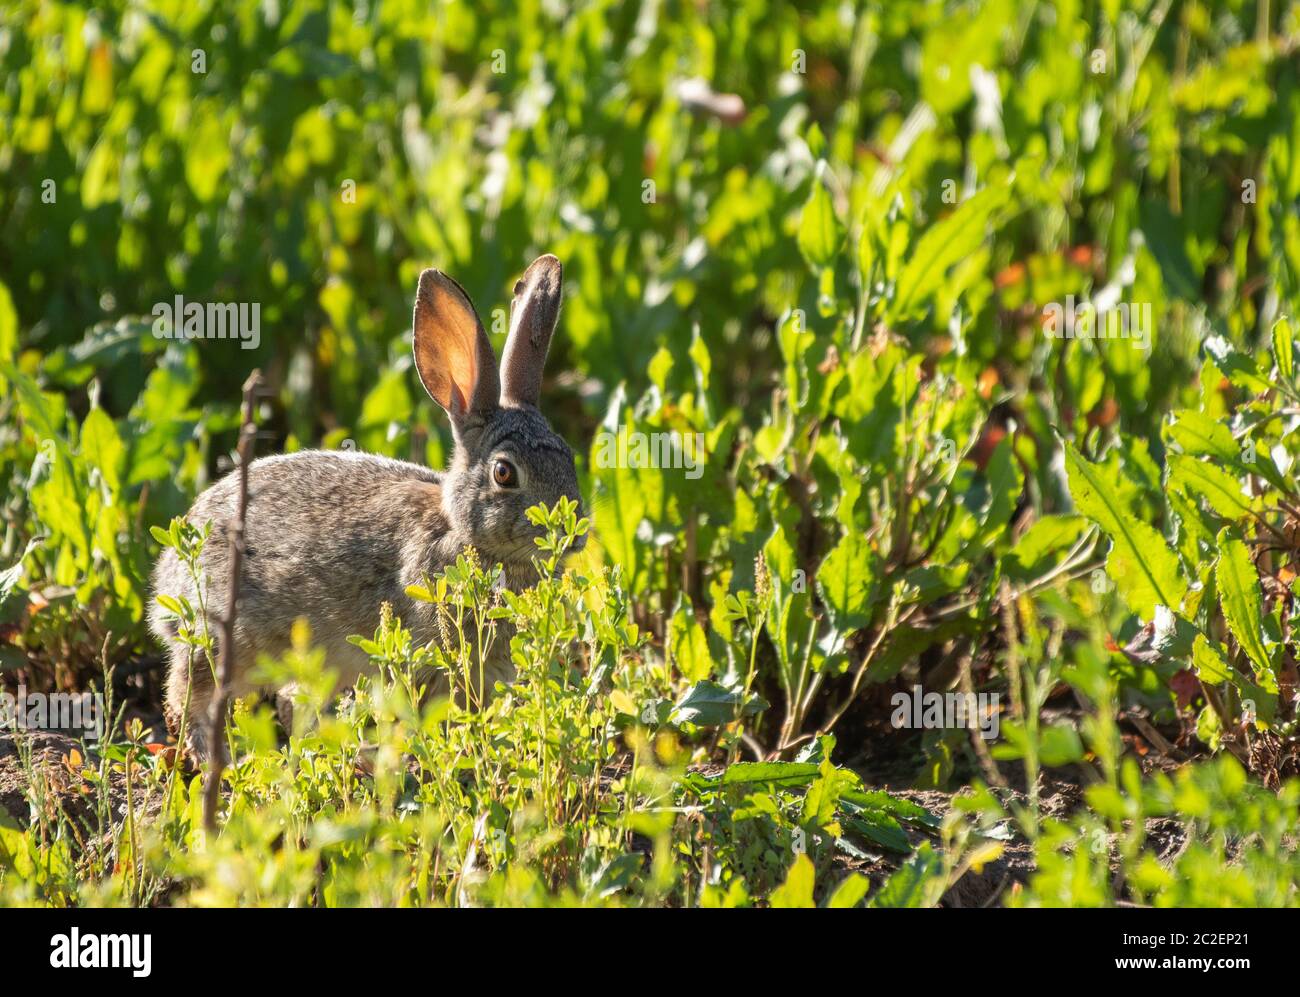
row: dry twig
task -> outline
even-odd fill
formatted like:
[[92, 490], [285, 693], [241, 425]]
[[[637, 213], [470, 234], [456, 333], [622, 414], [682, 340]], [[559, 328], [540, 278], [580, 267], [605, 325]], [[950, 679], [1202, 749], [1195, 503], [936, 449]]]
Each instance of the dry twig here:
[[243, 387], [243, 402], [240, 433], [237, 449], [239, 484], [236, 512], [230, 527], [229, 575], [225, 613], [217, 620], [220, 640], [215, 679], [215, 688], [208, 719], [209, 725], [210, 762], [204, 787], [204, 826], [210, 833], [215, 831], [221, 779], [227, 760], [226, 717], [230, 691], [230, 675], [237, 604], [244, 551], [248, 490], [248, 467], [252, 460], [256, 431], [254, 420], [255, 399], [261, 387], [260, 371], [253, 370]]

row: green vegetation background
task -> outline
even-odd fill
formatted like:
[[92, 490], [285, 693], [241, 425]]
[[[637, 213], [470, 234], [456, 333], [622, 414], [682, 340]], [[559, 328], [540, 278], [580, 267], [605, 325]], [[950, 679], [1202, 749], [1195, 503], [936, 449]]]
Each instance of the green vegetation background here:
[[[73, 688], [151, 649], [142, 622], [155, 537], [215, 475], [234, 438], [238, 386], [255, 366], [270, 378], [261, 451], [341, 445], [442, 464], [450, 436], [410, 369], [410, 305], [418, 271], [436, 265], [465, 285], [501, 347], [509, 289], [530, 258], [551, 251], [565, 262], [567, 293], [545, 393], [546, 413], [576, 448], [596, 538], [580, 567], [610, 589], [636, 633], [612, 658], [620, 717], [712, 688], [741, 715], [758, 692], [772, 705], [744, 731], [787, 758], [834, 732], [849, 763], [888, 716], [888, 689], [969, 681], [1011, 700], [999, 762], [1099, 765], [1116, 796], [1095, 812], [1117, 823], [1136, 813], [1107, 711], [1140, 708], [1191, 753], [1220, 753], [1270, 787], [1294, 772], [1295, 380], [1288, 318], [1300, 309], [1300, 10], [1294, 2], [905, 3], [169, 2], [78, 5], [23, 0], [0, 13], [0, 560], [1, 667], [39, 688]], [[593, 467], [589, 446], [599, 426], [705, 433], [710, 457], [699, 482], [650, 469]], [[1072, 295], [1151, 305], [1150, 346], [1048, 339], [1040, 312]], [[260, 304], [261, 344], [166, 341], [150, 334], [152, 307], [174, 299]], [[913, 775], [924, 785], [955, 787], [990, 772], [963, 731], [926, 733]], [[1090, 707], [1082, 730], [1038, 722], [1039, 709], [1065, 681]], [[789, 864], [788, 835], [760, 873], [727, 869], [762, 898]], [[807, 831], [840, 840], [839, 810], [794, 803]], [[655, 717], [706, 758], [715, 744], [679, 713]], [[680, 901], [702, 896], [687, 877], [637, 895]], [[1277, 897], [1294, 903], [1294, 856], [1283, 858]], [[1038, 841], [1034, 799], [1016, 821]], [[548, 890], [574, 870], [543, 863]], [[1143, 889], [1183, 889], [1147, 869]]]

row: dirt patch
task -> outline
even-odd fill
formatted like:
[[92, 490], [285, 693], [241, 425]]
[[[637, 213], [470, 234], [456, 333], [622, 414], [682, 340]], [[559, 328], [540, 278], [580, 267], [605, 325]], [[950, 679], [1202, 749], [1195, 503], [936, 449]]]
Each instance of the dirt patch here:
[[[97, 767], [97, 761], [82, 741], [64, 734], [40, 731], [0, 733], [0, 816], [23, 828], [41, 820], [53, 827], [65, 818], [84, 841], [84, 833], [100, 834], [97, 806], [99, 790], [81, 774], [86, 766]], [[125, 771], [119, 766], [109, 766], [107, 777], [107, 818], [116, 823], [127, 817], [128, 799]], [[161, 796], [150, 789], [146, 780], [136, 779], [132, 794], [138, 817], [151, 817], [161, 809]]]

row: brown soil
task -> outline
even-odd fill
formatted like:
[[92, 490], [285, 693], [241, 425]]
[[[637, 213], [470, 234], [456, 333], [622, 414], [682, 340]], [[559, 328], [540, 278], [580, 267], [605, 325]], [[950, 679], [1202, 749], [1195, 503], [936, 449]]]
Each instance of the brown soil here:
[[[0, 734], [0, 820], [25, 828], [42, 816], [51, 824], [57, 823], [61, 815], [67, 818], [83, 841], [97, 833], [96, 789], [85, 780], [73, 762], [79, 753], [90, 765], [85, 746], [77, 739], [59, 733], [36, 731]], [[125, 773], [115, 767], [109, 773], [108, 796], [112, 819], [119, 822], [127, 816], [128, 799]], [[133, 800], [139, 816], [156, 816], [162, 800], [150, 795], [146, 782], [139, 780], [134, 787]]]

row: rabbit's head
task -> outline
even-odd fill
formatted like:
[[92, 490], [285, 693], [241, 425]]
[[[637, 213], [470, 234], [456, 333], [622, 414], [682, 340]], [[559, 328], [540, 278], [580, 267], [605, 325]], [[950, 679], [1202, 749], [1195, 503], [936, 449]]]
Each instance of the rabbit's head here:
[[562, 266], [555, 256], [545, 255], [535, 260], [515, 286], [509, 332], [499, 370], [489, 339], [469, 297], [456, 281], [434, 268], [420, 275], [414, 313], [414, 358], [419, 376], [428, 393], [448, 413], [456, 445], [444, 478], [443, 509], [453, 533], [475, 547], [487, 563], [526, 564], [537, 549], [532, 540], [542, 532], [526, 518], [526, 509], [539, 503], [551, 506], [563, 495], [581, 503], [572, 450], [552, 429], [538, 408], [545, 359], [559, 313], [562, 287]]

